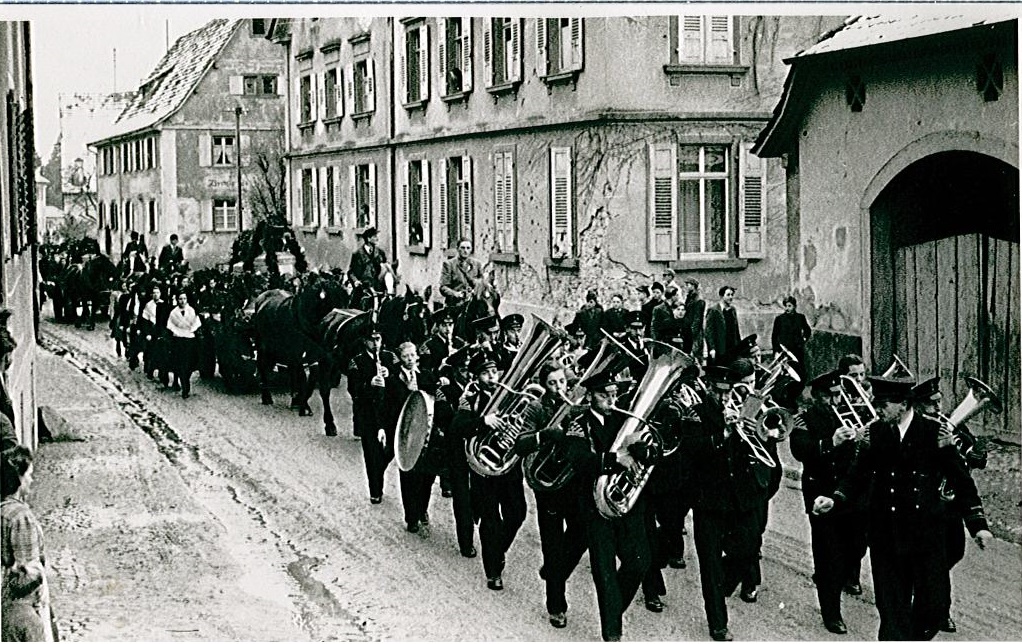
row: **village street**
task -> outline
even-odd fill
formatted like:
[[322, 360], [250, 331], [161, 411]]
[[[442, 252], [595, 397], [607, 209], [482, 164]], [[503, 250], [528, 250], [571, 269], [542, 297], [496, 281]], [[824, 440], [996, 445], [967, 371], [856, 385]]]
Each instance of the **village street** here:
[[[435, 488], [430, 510], [432, 535], [427, 539], [404, 531], [395, 465], [389, 470], [383, 505], [369, 505], [359, 444], [350, 438], [350, 401], [342, 387], [332, 396], [341, 436], [324, 437], [316, 399], [313, 418], [299, 418], [286, 408], [285, 394], [277, 393], [274, 407], [260, 406], [258, 394], [228, 396], [218, 380], [198, 382], [189, 401], [162, 389], [118, 359], [104, 330], [85, 332], [44, 321], [37, 370], [41, 406], [58, 441], [40, 446], [33, 502], [45, 532], [55, 609], [64, 638], [73, 640], [599, 640], [599, 622], [586, 558], [568, 583], [568, 628], [559, 631], [548, 626], [539, 576], [540, 547], [530, 491], [530, 515], [509, 554], [503, 593], [487, 591], [480, 559], [460, 558], [453, 533], [450, 503]], [[812, 584], [808, 529], [797, 481], [786, 479], [773, 503], [763, 551], [764, 584], [757, 604], [729, 600], [731, 629], [737, 640], [834, 640], [819, 621]], [[1020, 546], [999, 540], [983, 553], [972, 545], [954, 575], [956, 635], [940, 634], [937, 640], [1018, 640], [1022, 631]], [[669, 591], [664, 614], [649, 613], [638, 600], [625, 615], [624, 639], [667, 641], [708, 639], [692, 542], [687, 538], [688, 569], [664, 571]], [[877, 623], [867, 565], [862, 598], [846, 598], [844, 614], [851, 640], [875, 639]]]

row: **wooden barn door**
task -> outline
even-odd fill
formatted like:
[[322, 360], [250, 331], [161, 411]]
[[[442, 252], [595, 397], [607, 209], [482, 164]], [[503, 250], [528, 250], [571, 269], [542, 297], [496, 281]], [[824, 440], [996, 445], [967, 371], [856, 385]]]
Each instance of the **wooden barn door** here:
[[[950, 412], [967, 394], [966, 376], [977, 377], [992, 387], [1004, 403], [1005, 411], [999, 416], [984, 413], [971, 424], [987, 434], [1017, 436], [1020, 427], [1019, 380], [1020, 357], [1019, 338], [1019, 244], [970, 233], [901, 247], [894, 251], [893, 281], [894, 289], [894, 328], [893, 349], [915, 373], [920, 380], [936, 375], [940, 376], [945, 412]], [[887, 366], [877, 364], [878, 371]]]

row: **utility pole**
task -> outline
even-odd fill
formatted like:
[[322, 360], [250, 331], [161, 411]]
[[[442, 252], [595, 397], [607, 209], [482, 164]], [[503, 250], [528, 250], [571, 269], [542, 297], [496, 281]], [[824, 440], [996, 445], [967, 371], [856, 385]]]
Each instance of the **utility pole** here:
[[242, 205], [242, 166], [241, 161], [242, 155], [240, 129], [240, 117], [243, 111], [241, 105], [235, 107], [234, 111], [236, 123], [236, 158], [237, 180], [237, 205], [236, 205], [238, 221], [238, 229], [239, 235], [243, 230]]
[[113, 48], [113, 92], [116, 93], [117, 91], [117, 63], [116, 48]]

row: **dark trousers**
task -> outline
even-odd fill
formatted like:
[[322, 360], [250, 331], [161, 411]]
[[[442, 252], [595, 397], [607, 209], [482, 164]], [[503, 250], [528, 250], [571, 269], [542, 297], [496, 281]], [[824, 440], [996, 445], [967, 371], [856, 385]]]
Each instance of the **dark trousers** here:
[[174, 380], [180, 385], [183, 396], [190, 393], [190, 382], [191, 374], [195, 367], [197, 347], [198, 341], [194, 338], [184, 338], [175, 336], [170, 339], [172, 362], [171, 369], [174, 374]]
[[567, 581], [588, 548], [586, 526], [575, 499], [567, 499], [551, 498], [547, 495], [536, 493], [537, 517], [543, 560], [543, 568], [546, 586], [546, 607], [549, 614], [564, 613], [568, 608], [565, 594]]
[[476, 513], [480, 520], [479, 530], [484, 570], [488, 579], [500, 576], [503, 572], [506, 553], [524, 522], [527, 511], [522, 474], [520, 469], [516, 468], [507, 474], [495, 477], [485, 477], [471, 472], [471, 494]]
[[816, 587], [822, 618], [826, 621], [841, 619], [841, 596], [844, 585], [857, 574], [861, 561], [859, 534], [862, 534], [862, 526], [866, 519], [863, 513], [856, 512], [831, 516], [810, 514], [811, 539], [814, 567], [813, 579]]
[[147, 376], [153, 377], [157, 370], [160, 375], [160, 379], [163, 384], [168, 384], [167, 375], [168, 368], [165, 363], [166, 343], [166, 339], [154, 335], [152, 338], [144, 343], [143, 356], [144, 369]]
[[671, 559], [684, 557], [684, 538], [682, 533], [685, 516], [690, 508], [690, 503], [681, 490], [666, 490], [661, 492], [647, 492], [645, 526], [651, 554], [651, 564], [642, 583], [644, 599], [652, 600], [666, 594], [666, 585], [661, 571]]
[[950, 593], [944, 534], [941, 526], [927, 522], [904, 531], [912, 534], [891, 535], [885, 534], [872, 538], [870, 543], [876, 607], [880, 617], [878, 639], [886, 641], [903, 640], [931, 640], [948, 614], [948, 604]]
[[588, 532], [591, 570], [595, 585], [601, 622], [601, 633], [604, 640], [622, 635], [622, 615], [634, 598], [650, 565], [651, 557], [645, 528], [646, 514], [645, 504], [641, 501], [625, 516], [609, 521], [593, 511], [588, 524]]
[[361, 443], [366, 471], [370, 498], [383, 496], [384, 480], [384, 473], [394, 455], [392, 444], [392, 431], [385, 444], [379, 441], [379, 427], [374, 427], [377, 416], [376, 402], [371, 399], [364, 400], [356, 399], [353, 403], [353, 422], [356, 435], [362, 435]]
[[951, 588], [950, 577], [952, 569], [964, 558], [966, 543], [965, 529], [963, 521], [958, 515], [948, 517], [945, 530], [945, 544], [948, 572], [948, 595], [946, 602], [949, 612], [951, 604]]
[[437, 477], [436, 473], [424, 473], [414, 470], [408, 471], [399, 471], [399, 477], [400, 489], [405, 522], [411, 524], [425, 520], [431, 495], [432, 487]]
[[464, 440], [452, 440], [448, 447], [448, 452], [446, 466], [448, 480], [452, 494], [452, 507], [455, 523], [456, 535], [460, 550], [465, 551], [474, 547], [475, 518], [470, 487], [470, 470], [465, 459], [464, 450]]
[[725, 598], [733, 593], [756, 555], [756, 527], [748, 518], [748, 512], [743, 510], [727, 511], [718, 511], [696, 508], [694, 512], [694, 539], [699, 562], [702, 592], [709, 630], [716, 631], [728, 627], [728, 618]]
[[753, 590], [762, 583], [762, 576], [760, 563], [761, 559], [762, 538], [765, 532], [768, 520], [769, 500], [765, 500], [761, 503], [757, 503], [749, 512], [748, 518], [756, 531], [752, 541], [755, 548], [755, 554], [752, 558], [746, 571], [741, 580], [743, 590]]

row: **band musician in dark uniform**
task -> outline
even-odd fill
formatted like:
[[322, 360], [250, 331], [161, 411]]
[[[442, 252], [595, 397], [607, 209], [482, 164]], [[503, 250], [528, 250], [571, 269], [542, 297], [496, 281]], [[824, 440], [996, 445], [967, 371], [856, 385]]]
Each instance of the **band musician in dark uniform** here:
[[451, 494], [457, 541], [461, 555], [472, 559], [478, 555], [474, 544], [475, 527], [470, 488], [470, 470], [466, 460], [464, 438], [454, 435], [451, 424], [464, 391], [469, 382], [468, 360], [476, 351], [469, 347], [464, 347], [446, 357], [446, 364], [439, 368], [440, 379], [434, 404], [434, 424], [443, 434], [442, 447], [443, 470], [447, 475]]
[[[446, 308], [434, 312], [431, 318], [431, 322], [433, 333], [418, 349], [420, 374], [420, 382], [423, 389], [432, 393], [441, 385], [441, 368], [451, 354], [465, 346], [466, 342], [453, 334], [454, 320], [452, 309]], [[451, 498], [453, 494], [451, 490], [450, 473], [445, 465], [440, 472], [440, 485], [443, 497]]]
[[593, 493], [594, 483], [601, 474], [617, 471], [632, 464], [633, 459], [641, 461], [650, 458], [642, 443], [636, 443], [621, 452], [612, 452], [611, 448], [626, 418], [614, 405], [618, 391], [618, 384], [607, 370], [589, 378], [581, 383], [587, 390], [589, 409], [576, 417], [569, 427], [565, 440], [568, 457], [574, 465], [579, 483], [581, 510], [586, 519], [591, 570], [595, 586], [600, 616], [603, 641], [620, 641], [622, 634], [622, 616], [634, 598], [649, 567], [651, 558], [645, 527], [645, 509], [642, 497], [630, 511], [620, 518], [608, 519], [599, 514]]
[[762, 502], [763, 492], [756, 482], [750, 446], [738, 436], [734, 428], [735, 419], [725, 417], [725, 399], [732, 387], [733, 373], [725, 367], [711, 366], [704, 371], [710, 390], [694, 409], [699, 422], [685, 421], [681, 427], [680, 446], [694, 486], [694, 539], [699, 562], [702, 593], [711, 638], [716, 641], [732, 641], [725, 598], [733, 594], [758, 555], [759, 533], [754, 511]]
[[348, 365], [347, 386], [352, 398], [352, 416], [355, 436], [360, 437], [362, 446], [371, 504], [382, 503], [385, 469], [393, 458], [393, 427], [387, 428], [388, 423], [384, 413], [386, 380], [395, 361], [393, 354], [381, 349], [382, 340], [378, 329], [373, 325], [367, 325], [364, 331], [364, 349]]
[[806, 511], [809, 517], [814, 568], [813, 576], [824, 626], [828, 631], [838, 634], [848, 633], [841, 612], [842, 589], [852, 572], [857, 569], [861, 550], [860, 540], [865, 538], [864, 526], [867, 520], [862, 499], [855, 503], [846, 503], [841, 510], [819, 515], [812, 513], [814, 499], [835, 489], [838, 479], [847, 473], [855, 456], [858, 436], [854, 427], [844, 427], [833, 409], [840, 402], [842, 389], [839, 372], [830, 371], [811, 380], [813, 402], [803, 411], [790, 436], [791, 453], [803, 466], [801, 485]]
[[496, 350], [498, 361], [498, 370], [503, 373], [507, 371], [517, 354], [520, 347], [520, 333], [526, 319], [520, 314], [510, 314], [500, 320], [501, 339]]
[[977, 492], [964, 460], [949, 440], [950, 429], [915, 412], [911, 404], [913, 381], [876, 377], [871, 379], [874, 403], [880, 418], [869, 426], [867, 439], [861, 444], [850, 472], [840, 480], [833, 494], [819, 496], [814, 500], [813, 513], [825, 514], [862, 495], [872, 486], [868, 504], [870, 523], [869, 539], [876, 605], [880, 620], [878, 639], [883, 640], [931, 640], [947, 616], [949, 585], [945, 537], [947, 507], [940, 497], [939, 484], [945, 477], [965, 507], [977, 509], [963, 518], [967, 527], [981, 549], [993, 538], [981, 510]]
[[[543, 560], [540, 574], [546, 584], [546, 606], [551, 624], [558, 629], [567, 626], [566, 612], [568, 607], [565, 595], [566, 583], [587, 549], [585, 523], [581, 515], [578, 500], [581, 494], [577, 477], [572, 476], [561, 488], [549, 490], [535, 490], [537, 517]], [[532, 404], [526, 413], [526, 421], [530, 431], [517, 439], [514, 452], [523, 457], [539, 449], [541, 445], [554, 445], [563, 452], [566, 423], [555, 427], [547, 427], [552, 419], [565, 403], [567, 380], [564, 366], [557, 362], [547, 362], [539, 369], [539, 381], [546, 391], [541, 399]]]
[[[479, 529], [483, 563], [489, 589], [496, 591], [504, 590], [502, 577], [506, 554], [525, 519], [527, 511], [521, 464], [519, 460], [507, 473], [497, 476], [483, 476], [470, 470], [470, 487], [475, 514], [479, 519]], [[470, 360], [469, 368], [476, 381], [465, 390], [452, 423], [452, 436], [466, 438], [502, 428], [504, 421], [496, 413], [483, 416], [483, 412], [496, 391], [498, 376], [496, 358], [491, 351], [480, 350]]]

